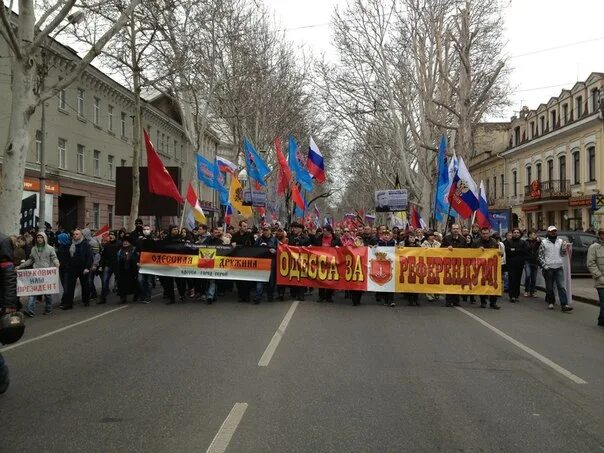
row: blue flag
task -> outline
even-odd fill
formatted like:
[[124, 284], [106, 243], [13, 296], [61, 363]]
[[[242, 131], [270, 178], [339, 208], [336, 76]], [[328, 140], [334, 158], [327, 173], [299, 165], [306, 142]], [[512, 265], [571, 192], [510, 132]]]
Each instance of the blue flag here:
[[213, 185], [214, 189], [218, 192], [221, 205], [228, 205], [228, 191], [226, 188], [226, 179], [225, 174], [221, 172], [217, 163], [214, 163], [213, 168]]
[[446, 139], [444, 135], [442, 135], [440, 140], [437, 160], [438, 166], [438, 178], [435, 198], [435, 220], [442, 222], [448, 211], [448, 190], [450, 186], [448, 169], [446, 159]]
[[308, 171], [305, 166], [301, 166], [297, 154], [297, 144], [295, 138], [290, 134], [289, 141], [289, 151], [288, 155], [289, 159], [288, 162], [291, 169], [294, 174], [296, 179], [306, 191], [310, 192], [313, 188], [312, 177]]
[[215, 187], [214, 181], [215, 177], [215, 165], [209, 161], [199, 154], [197, 154], [197, 173], [199, 181], [208, 187], [214, 189]]
[[254, 148], [252, 144], [244, 137], [244, 152], [248, 176], [250, 178], [255, 180], [263, 186], [266, 186], [265, 178], [270, 173], [270, 169]]

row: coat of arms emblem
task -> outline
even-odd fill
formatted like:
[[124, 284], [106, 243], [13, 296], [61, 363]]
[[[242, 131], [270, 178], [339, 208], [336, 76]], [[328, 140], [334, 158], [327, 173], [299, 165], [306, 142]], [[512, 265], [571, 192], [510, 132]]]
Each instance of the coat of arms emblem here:
[[370, 260], [370, 270], [369, 275], [372, 280], [377, 284], [381, 286], [385, 284], [391, 280], [392, 276], [392, 260], [388, 258], [387, 253], [383, 252], [376, 252], [374, 258]]
[[216, 248], [199, 248], [199, 254], [197, 268], [214, 268], [214, 259], [216, 255]]

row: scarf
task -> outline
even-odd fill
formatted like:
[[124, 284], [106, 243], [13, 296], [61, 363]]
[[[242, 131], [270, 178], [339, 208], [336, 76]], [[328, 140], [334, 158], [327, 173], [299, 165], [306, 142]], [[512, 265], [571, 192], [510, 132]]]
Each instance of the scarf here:
[[78, 241], [74, 240], [73, 240], [71, 244], [69, 249], [70, 253], [70, 256], [73, 257], [75, 253], [76, 249], [76, 245], [79, 245], [84, 240], [83, 238]]

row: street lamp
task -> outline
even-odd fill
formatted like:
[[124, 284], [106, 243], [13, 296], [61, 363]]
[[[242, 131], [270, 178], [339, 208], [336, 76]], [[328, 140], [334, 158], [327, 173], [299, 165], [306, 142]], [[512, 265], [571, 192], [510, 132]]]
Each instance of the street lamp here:
[[[46, 121], [45, 110], [46, 100], [41, 105], [41, 132], [40, 155], [39, 190], [39, 208], [38, 231], [45, 231], [46, 204], [45, 201], [46, 192], [45, 187], [46, 176], [45, 147]], [[86, 17], [83, 11], [78, 10], [67, 16], [67, 23], [56, 32], [53, 35], [50, 39], [49, 48], [57, 35], [70, 25], [75, 25], [81, 22]], [[43, 48], [42, 55], [42, 66], [40, 85], [40, 94], [44, 91], [45, 80], [48, 70], [48, 65], [46, 59], [46, 55]]]

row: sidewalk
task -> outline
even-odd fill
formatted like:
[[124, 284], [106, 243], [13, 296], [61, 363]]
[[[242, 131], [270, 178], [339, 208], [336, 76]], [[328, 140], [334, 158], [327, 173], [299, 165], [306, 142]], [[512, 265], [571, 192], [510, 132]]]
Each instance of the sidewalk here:
[[[599, 301], [598, 297], [597, 292], [593, 285], [593, 278], [580, 278], [576, 277], [572, 279], [572, 299], [575, 301], [585, 302], [590, 304], [599, 306]], [[546, 290], [542, 287], [537, 286], [537, 289], [544, 292]]]

